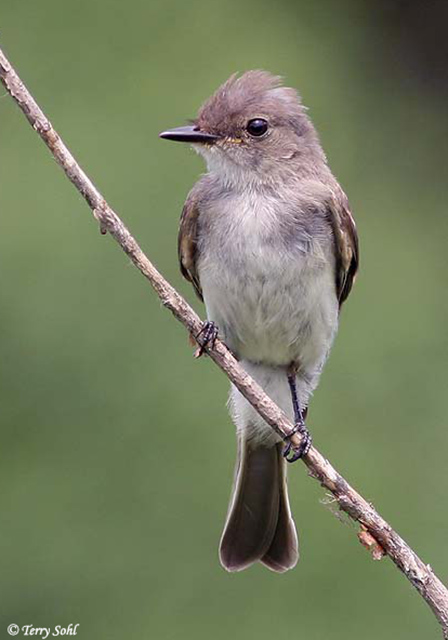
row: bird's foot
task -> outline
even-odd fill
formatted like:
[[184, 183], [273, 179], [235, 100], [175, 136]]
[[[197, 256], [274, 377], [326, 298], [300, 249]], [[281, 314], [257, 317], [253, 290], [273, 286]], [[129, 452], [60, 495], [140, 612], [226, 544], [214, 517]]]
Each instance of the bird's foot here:
[[207, 347], [211, 347], [213, 348], [219, 332], [217, 325], [212, 321], [207, 320], [203, 324], [201, 329], [196, 338], [200, 344], [194, 355], [195, 358], [198, 358], [204, 354]]
[[[286, 445], [283, 451], [283, 456], [287, 462], [292, 463], [306, 455], [310, 450], [312, 442], [312, 437], [303, 420], [296, 423], [293, 430], [285, 439]], [[291, 443], [291, 438], [295, 433], [299, 433], [301, 436], [301, 441], [297, 447]]]

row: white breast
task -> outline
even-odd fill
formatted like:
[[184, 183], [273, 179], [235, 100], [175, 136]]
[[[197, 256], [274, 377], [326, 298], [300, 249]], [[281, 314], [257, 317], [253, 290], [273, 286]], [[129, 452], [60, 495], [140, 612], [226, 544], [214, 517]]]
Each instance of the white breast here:
[[337, 326], [338, 306], [335, 291], [333, 258], [319, 240], [297, 227], [297, 234], [292, 234], [287, 241], [278, 214], [278, 201], [252, 192], [244, 196], [238, 195], [223, 199], [201, 215], [202, 221], [199, 238], [198, 271], [206, 305], [208, 318], [216, 322], [225, 341], [238, 357], [254, 362], [275, 365], [287, 365], [294, 361], [299, 363], [304, 373], [311, 374], [322, 366], [335, 334]]

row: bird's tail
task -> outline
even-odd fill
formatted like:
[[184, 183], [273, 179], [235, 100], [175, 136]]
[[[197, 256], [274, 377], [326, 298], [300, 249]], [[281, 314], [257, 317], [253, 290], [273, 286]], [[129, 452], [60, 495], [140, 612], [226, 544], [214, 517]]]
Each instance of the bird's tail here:
[[248, 440], [244, 433], [238, 435], [238, 455], [234, 487], [227, 518], [220, 546], [220, 560], [224, 568], [229, 571], [241, 571], [256, 561], [260, 561], [273, 571], [283, 572], [294, 567], [298, 559], [298, 541], [295, 527], [290, 511], [286, 478], [286, 463], [282, 456], [282, 443], [268, 446]]

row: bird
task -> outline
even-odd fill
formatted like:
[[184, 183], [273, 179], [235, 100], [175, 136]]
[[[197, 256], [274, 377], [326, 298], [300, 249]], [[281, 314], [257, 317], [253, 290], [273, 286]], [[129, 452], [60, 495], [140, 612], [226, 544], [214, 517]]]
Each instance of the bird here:
[[300, 447], [282, 440], [232, 384], [228, 403], [237, 434], [237, 460], [233, 488], [219, 551], [220, 562], [227, 571], [240, 571], [257, 562], [280, 574], [296, 566], [299, 556], [298, 538], [290, 507], [287, 485], [287, 464], [307, 455], [312, 439], [305, 422], [310, 396], [316, 387], [337, 331], [341, 307], [350, 293], [359, 265], [358, 235], [348, 199], [330, 169], [315, 128], [297, 91], [284, 85], [282, 78], [261, 69], [232, 75], [201, 107], [190, 124], [161, 132], [161, 138], [190, 144], [205, 160], [207, 169], [189, 192], [181, 214], [178, 242], [180, 269], [206, 307], [207, 319], [203, 326], [204, 340], [211, 342], [219, 336], [249, 374], [260, 384], [270, 398], [294, 421], [294, 431], [302, 435]]

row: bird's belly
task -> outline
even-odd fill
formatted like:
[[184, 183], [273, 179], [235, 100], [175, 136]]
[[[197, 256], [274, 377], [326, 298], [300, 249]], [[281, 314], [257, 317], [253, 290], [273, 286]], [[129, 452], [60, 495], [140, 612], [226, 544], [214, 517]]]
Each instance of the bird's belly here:
[[337, 329], [338, 307], [335, 291], [333, 265], [311, 256], [286, 256], [274, 251], [271, 255], [239, 257], [238, 263], [209, 256], [200, 266], [200, 278], [209, 319], [215, 321], [225, 342], [238, 358], [280, 366], [296, 362], [304, 372], [312, 372], [323, 364]]

